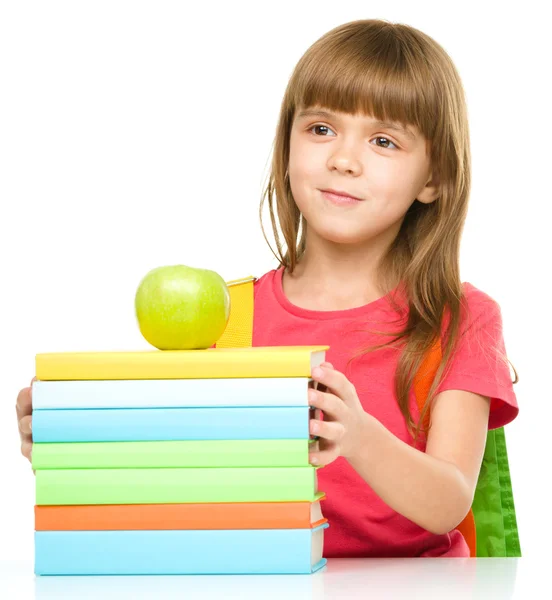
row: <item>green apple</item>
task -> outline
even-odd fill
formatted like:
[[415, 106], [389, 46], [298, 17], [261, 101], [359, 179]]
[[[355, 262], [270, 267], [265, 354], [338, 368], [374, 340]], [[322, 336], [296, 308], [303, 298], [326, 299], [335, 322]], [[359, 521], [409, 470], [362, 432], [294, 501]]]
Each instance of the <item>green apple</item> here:
[[230, 312], [230, 295], [225, 280], [215, 271], [182, 265], [161, 266], [148, 272], [141, 281], [136, 292], [135, 303], [136, 316], [141, 333], [150, 344], [161, 350], [180, 350], [209, 348], [221, 337], [228, 323]]

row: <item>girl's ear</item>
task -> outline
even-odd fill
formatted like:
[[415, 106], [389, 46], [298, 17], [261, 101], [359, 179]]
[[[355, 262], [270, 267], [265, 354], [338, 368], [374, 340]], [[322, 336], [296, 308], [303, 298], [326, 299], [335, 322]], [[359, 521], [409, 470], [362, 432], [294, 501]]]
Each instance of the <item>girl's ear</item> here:
[[427, 181], [425, 186], [418, 195], [416, 199], [420, 202], [428, 204], [433, 202], [439, 197], [440, 193], [440, 182], [437, 174], [434, 176], [430, 175], [429, 179]]

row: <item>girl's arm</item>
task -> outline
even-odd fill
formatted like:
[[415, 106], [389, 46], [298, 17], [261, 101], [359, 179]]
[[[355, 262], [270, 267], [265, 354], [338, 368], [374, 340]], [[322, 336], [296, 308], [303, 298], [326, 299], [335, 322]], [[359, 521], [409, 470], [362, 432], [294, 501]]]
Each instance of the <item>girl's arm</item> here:
[[347, 458], [349, 462], [378, 495], [393, 509], [425, 529], [436, 534], [445, 534], [460, 524], [471, 508], [486, 443], [490, 406], [490, 398], [462, 390], [446, 390], [436, 396], [432, 410], [431, 424], [425, 453], [410, 446], [398, 438], [373, 416], [363, 419], [363, 434], [357, 437], [359, 441]]

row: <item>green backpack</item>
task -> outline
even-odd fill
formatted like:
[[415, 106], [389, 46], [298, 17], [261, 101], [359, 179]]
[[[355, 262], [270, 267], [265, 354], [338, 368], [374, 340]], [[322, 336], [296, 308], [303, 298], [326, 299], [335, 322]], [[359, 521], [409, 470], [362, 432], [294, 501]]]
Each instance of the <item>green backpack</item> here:
[[[506, 445], [504, 427], [488, 430], [485, 450], [479, 477], [471, 509], [462, 523], [457, 527], [464, 536], [469, 547], [471, 557], [520, 557], [521, 553]], [[231, 300], [231, 309], [229, 321], [223, 334], [216, 343], [216, 347], [247, 347], [252, 345], [252, 334], [254, 303], [253, 283], [257, 278], [251, 276], [241, 279], [227, 282]], [[420, 409], [424, 402], [441, 358], [441, 351], [438, 344], [428, 355], [421, 367], [414, 384], [417, 401]]]

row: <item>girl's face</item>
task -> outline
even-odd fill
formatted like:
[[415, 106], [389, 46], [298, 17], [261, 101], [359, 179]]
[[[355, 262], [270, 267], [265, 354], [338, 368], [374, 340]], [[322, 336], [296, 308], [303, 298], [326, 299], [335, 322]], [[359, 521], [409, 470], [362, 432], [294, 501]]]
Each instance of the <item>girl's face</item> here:
[[[298, 111], [293, 122], [290, 141], [289, 175], [292, 194], [309, 227], [325, 239], [338, 243], [362, 243], [377, 237], [395, 239], [405, 214], [415, 199], [425, 203], [433, 202], [438, 196], [438, 187], [432, 182], [428, 143], [418, 130], [409, 125], [407, 131], [399, 131], [366, 116], [354, 116], [344, 113], [315, 113], [315, 108], [305, 112]], [[336, 205], [326, 198], [321, 191], [329, 188], [343, 192], [362, 200], [352, 205]]]

